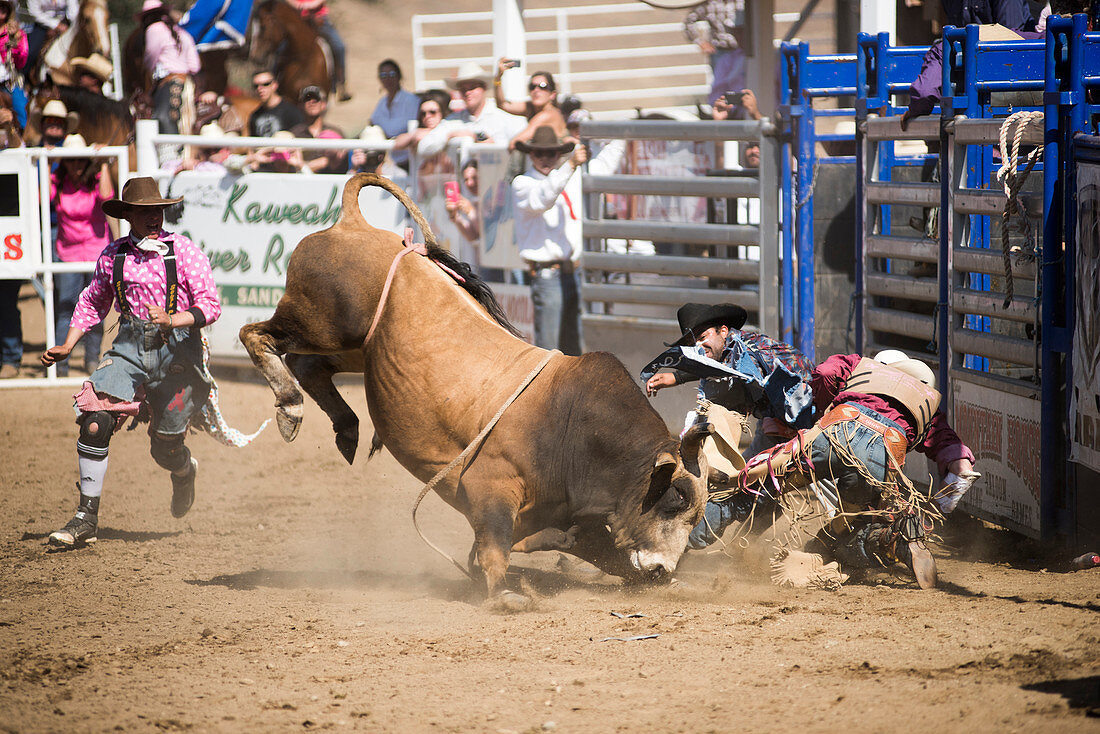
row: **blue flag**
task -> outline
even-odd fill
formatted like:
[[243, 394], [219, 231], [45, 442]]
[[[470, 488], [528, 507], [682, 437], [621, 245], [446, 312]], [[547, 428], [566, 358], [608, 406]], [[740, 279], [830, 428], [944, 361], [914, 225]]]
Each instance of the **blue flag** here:
[[194, 38], [198, 51], [205, 51], [239, 47], [244, 45], [248, 25], [251, 15], [253, 0], [197, 0], [183, 18], [180, 25]]

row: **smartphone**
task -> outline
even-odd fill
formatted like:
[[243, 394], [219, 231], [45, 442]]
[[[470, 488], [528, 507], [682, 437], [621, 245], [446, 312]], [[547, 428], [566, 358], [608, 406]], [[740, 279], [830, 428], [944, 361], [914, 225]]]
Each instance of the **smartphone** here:
[[445, 182], [444, 187], [445, 201], [448, 203], [456, 203], [459, 196], [459, 186], [458, 182]]
[[513, 68], [521, 66], [521, 60], [517, 59], [504, 59], [503, 64], [504, 68]]
[[744, 92], [731, 92], [733, 91], [724, 93], [723, 98], [726, 103], [733, 106], [740, 106], [744, 97]]

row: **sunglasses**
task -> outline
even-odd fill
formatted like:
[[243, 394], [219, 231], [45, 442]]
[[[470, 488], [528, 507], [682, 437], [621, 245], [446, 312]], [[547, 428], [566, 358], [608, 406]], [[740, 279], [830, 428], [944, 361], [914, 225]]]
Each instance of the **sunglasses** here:
[[544, 81], [539, 82], [533, 82], [528, 85], [528, 90], [533, 91], [536, 89], [550, 90], [551, 86], [548, 82]]
[[532, 157], [537, 158], [552, 158], [557, 159], [560, 155], [560, 153], [553, 151], [536, 151], [531, 152]]
[[421, 109], [420, 112], [420, 116], [424, 117], [430, 115], [441, 115], [442, 113], [440, 109]]
[[270, 86], [276, 82], [273, 78], [272, 80], [266, 81], [254, 82], [252, 87], [258, 89], [262, 87], [266, 87]]
[[396, 78], [400, 75], [395, 71], [381, 71], [378, 75], [380, 79], [387, 79]]

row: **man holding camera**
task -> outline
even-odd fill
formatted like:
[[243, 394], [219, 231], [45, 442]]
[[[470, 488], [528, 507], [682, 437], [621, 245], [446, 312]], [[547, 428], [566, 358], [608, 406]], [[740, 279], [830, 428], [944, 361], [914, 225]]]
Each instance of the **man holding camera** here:
[[493, 77], [475, 62], [462, 62], [455, 77], [446, 81], [448, 88], [458, 90], [465, 104], [465, 109], [450, 115], [422, 138], [416, 151], [422, 156], [430, 156], [442, 152], [451, 139], [464, 139], [464, 143], [479, 142], [489, 142], [506, 143], [527, 126], [525, 118], [505, 112], [487, 99], [487, 88]]
[[[583, 348], [580, 319], [579, 278], [577, 269], [582, 247], [580, 178], [576, 170], [589, 160], [587, 147], [560, 140], [551, 126], [539, 126], [529, 141], [517, 141], [516, 149], [527, 154], [530, 162], [525, 172], [514, 179], [512, 185], [515, 207], [515, 226], [516, 240], [530, 279], [534, 309], [534, 339], [537, 346], [548, 349], [558, 349], [568, 355], [581, 355]], [[625, 151], [625, 141], [611, 141], [589, 165], [590, 172], [608, 174], [617, 170]], [[558, 163], [566, 153], [572, 153], [563, 163]]]

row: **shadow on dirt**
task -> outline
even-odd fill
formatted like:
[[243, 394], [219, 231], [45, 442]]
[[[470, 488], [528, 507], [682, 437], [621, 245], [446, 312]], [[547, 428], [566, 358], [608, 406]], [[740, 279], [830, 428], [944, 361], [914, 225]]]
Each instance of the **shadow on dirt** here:
[[1100, 717], [1100, 674], [1081, 678], [1045, 681], [1038, 683], [1021, 686], [1022, 689], [1060, 695], [1064, 698], [1071, 709], [1083, 709], [1085, 714], [1090, 717]]
[[1071, 555], [1063, 549], [1041, 546], [1038, 542], [1010, 530], [992, 526], [976, 518], [957, 512], [950, 515], [940, 531], [942, 542], [938, 548], [950, 557], [965, 562], [1003, 564], [1018, 570], [1037, 571], [1044, 569], [1051, 571], [1063, 571], [1070, 570], [1068, 566]]

